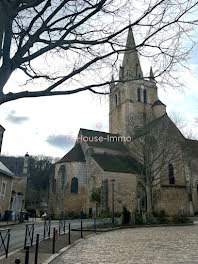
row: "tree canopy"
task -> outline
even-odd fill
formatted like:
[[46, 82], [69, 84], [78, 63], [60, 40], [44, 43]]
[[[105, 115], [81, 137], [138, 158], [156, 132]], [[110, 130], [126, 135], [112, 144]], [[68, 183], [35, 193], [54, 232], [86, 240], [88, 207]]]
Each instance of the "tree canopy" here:
[[[116, 75], [119, 67], [119, 60], [126, 48], [125, 44], [127, 28], [132, 28], [137, 37], [137, 44], [133, 51], [137, 50], [140, 55], [148, 59], [152, 59], [151, 63], [155, 66], [155, 77], [163, 77], [166, 81], [170, 80], [170, 71], [173, 71], [175, 65], [182, 64], [194, 44], [192, 32], [197, 25], [197, 7], [198, 1], [192, 0], [146, 0], [142, 1], [96, 0], [84, 0], [80, 1], [66, 0], [0, 0], [0, 104], [20, 98], [72, 94], [87, 90], [96, 93], [105, 94], [109, 92], [105, 87], [110, 84], [112, 68]], [[20, 71], [24, 74], [22, 78], [22, 88], [5, 86], [15, 73]], [[115, 82], [124, 81], [116, 78]]]

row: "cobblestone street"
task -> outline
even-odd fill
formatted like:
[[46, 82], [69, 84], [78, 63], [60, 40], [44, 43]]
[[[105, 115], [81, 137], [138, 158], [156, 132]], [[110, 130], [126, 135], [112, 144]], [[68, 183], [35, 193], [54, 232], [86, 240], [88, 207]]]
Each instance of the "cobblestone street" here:
[[142, 263], [149, 264], [167, 264], [180, 263], [191, 264], [198, 263], [198, 225], [196, 224], [192, 226], [158, 227], [129, 229], [121, 230], [99, 234], [95, 236], [92, 236], [84, 240], [72, 247], [53, 261], [50, 263], [57, 264], [104, 264], [102, 263], [109, 264], [115, 263], [130, 264]]

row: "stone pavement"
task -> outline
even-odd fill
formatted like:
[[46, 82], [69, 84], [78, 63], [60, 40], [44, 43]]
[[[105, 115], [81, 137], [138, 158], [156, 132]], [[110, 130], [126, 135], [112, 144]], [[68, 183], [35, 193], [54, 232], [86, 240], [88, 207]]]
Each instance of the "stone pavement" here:
[[152, 227], [148, 228], [144, 227], [140, 228], [125, 229], [99, 234], [88, 238], [75, 245], [51, 262], [51, 264], [118, 264], [137, 264], [141, 263], [148, 264], [173, 264], [177, 263], [182, 264], [198, 264], [198, 224], [191, 226], [159, 227]]

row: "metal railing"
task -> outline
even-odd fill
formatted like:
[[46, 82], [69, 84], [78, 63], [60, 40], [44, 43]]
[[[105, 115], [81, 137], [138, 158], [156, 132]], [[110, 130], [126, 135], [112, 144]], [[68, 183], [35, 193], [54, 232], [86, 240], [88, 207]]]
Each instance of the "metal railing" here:
[[63, 218], [59, 220], [59, 236], [61, 232], [61, 229], [64, 233], [65, 235], [65, 224], [66, 222], [64, 218]]
[[34, 224], [26, 224], [25, 238], [24, 245], [24, 250], [27, 245], [29, 239], [29, 241], [31, 246], [33, 245], [34, 231]]
[[44, 223], [44, 234], [43, 239], [47, 238], [46, 237], [47, 235], [49, 239], [50, 238], [51, 226], [51, 220], [49, 219], [50, 220], [45, 220]]
[[0, 251], [2, 247], [4, 249], [6, 258], [8, 257], [9, 244], [10, 240], [10, 230], [12, 229], [9, 228], [5, 229], [0, 229]]

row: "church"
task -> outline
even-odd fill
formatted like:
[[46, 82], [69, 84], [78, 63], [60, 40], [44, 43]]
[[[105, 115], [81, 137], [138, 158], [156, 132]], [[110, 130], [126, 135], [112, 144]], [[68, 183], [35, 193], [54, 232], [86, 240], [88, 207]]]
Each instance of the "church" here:
[[135, 48], [135, 42], [132, 29], [129, 29], [122, 65], [119, 74], [119, 80], [116, 84], [112, 81], [110, 86], [109, 103], [109, 133], [81, 128], [74, 146], [66, 155], [55, 164], [55, 172], [50, 182], [48, 213], [53, 213], [58, 216], [74, 214], [79, 216], [81, 209], [88, 216], [100, 214], [102, 212], [110, 212], [121, 213], [125, 206], [130, 212], [141, 211], [149, 211], [158, 214], [163, 211], [167, 215], [176, 215], [182, 213], [186, 215], [192, 215], [198, 213], [198, 141], [186, 139], [168, 116], [166, 112], [166, 105], [161, 102], [158, 97], [158, 90], [151, 67], [149, 78], [144, 78], [137, 50]]

